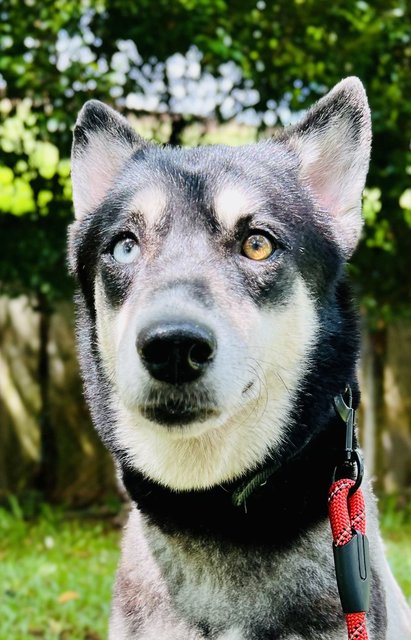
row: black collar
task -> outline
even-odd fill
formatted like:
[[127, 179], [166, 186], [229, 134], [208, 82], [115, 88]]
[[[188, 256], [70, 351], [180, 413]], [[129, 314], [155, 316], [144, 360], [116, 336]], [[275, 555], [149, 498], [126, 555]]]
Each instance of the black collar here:
[[[190, 491], [175, 491], [147, 478], [141, 473], [126, 466], [123, 467], [123, 482], [131, 498], [148, 520], [169, 533], [186, 532], [192, 535], [210, 536], [246, 543], [258, 541], [263, 544], [286, 544], [313, 523], [327, 516], [327, 493], [337, 464], [345, 445], [345, 431], [343, 422], [332, 406], [326, 423], [314, 430], [298, 443], [294, 448], [277, 452], [244, 477], [209, 489]], [[276, 517], [281, 519], [280, 527]]]

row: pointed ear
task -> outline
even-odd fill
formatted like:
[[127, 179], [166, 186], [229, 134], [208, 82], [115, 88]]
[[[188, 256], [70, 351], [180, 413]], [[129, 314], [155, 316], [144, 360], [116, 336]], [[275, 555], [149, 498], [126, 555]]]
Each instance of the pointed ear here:
[[112, 109], [104, 104], [96, 100], [89, 100], [80, 111], [74, 130], [72, 152], [72, 178], [74, 209], [76, 218], [81, 218], [84, 214], [93, 210], [101, 203], [112, 185], [115, 177], [133, 152], [149, 144], [138, 136], [125, 119]]
[[363, 86], [358, 78], [351, 77], [342, 81], [312, 107], [303, 120], [279, 138], [290, 145], [297, 154], [299, 161], [301, 178], [309, 187], [318, 205], [332, 216], [337, 240], [347, 258], [352, 254], [360, 237], [362, 225], [362, 194], [368, 169], [371, 143], [371, 123], [369, 107]]

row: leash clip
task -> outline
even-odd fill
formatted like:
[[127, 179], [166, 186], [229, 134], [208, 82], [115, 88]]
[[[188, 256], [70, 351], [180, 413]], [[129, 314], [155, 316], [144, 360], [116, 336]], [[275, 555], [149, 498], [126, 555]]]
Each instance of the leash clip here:
[[[356, 413], [352, 406], [352, 390], [348, 385], [345, 392], [348, 393], [348, 406], [346, 403], [342, 394], [335, 396], [334, 401], [335, 408], [338, 414], [346, 426], [345, 447], [343, 465], [355, 465], [357, 469], [357, 473], [355, 483], [349, 491], [349, 495], [353, 495], [358, 489], [362, 483], [364, 472], [364, 464], [362, 456], [358, 448], [354, 448], [354, 432]], [[338, 464], [334, 471], [333, 477], [335, 481], [338, 468]]]

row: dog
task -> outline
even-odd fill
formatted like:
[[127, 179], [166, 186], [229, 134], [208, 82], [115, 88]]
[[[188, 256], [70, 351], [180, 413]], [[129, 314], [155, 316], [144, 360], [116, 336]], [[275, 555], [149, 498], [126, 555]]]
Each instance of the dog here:
[[[344, 266], [356, 248], [362, 228], [361, 201], [369, 161], [371, 133], [369, 108], [363, 86], [357, 78], [347, 78], [316, 103], [300, 122], [271, 139], [240, 147], [216, 145], [185, 149], [158, 145], [140, 138], [123, 117], [97, 100], [85, 103], [73, 131], [72, 176], [75, 217], [69, 233], [69, 262], [78, 283], [78, 347], [85, 392], [95, 425], [114, 458], [133, 503], [125, 534], [115, 586], [109, 632], [111, 640], [344, 640], [347, 634], [337, 590], [326, 496], [344, 443], [345, 429], [333, 401], [350, 386], [355, 409], [360, 401], [356, 372], [359, 349], [359, 327]], [[371, 557], [371, 602], [367, 621], [369, 640], [406, 640], [411, 637], [411, 614], [385, 560], [372, 490], [364, 486]]]

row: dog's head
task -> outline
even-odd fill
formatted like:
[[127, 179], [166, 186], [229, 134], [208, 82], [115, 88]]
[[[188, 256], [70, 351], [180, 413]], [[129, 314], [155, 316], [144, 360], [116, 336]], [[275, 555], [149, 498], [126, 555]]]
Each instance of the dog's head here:
[[[312, 364], [311, 354], [321, 335], [321, 310], [333, 297], [343, 262], [355, 249], [361, 230], [361, 197], [368, 165], [370, 145], [370, 117], [364, 90], [358, 79], [350, 78], [340, 83], [311, 109], [303, 121], [273, 140], [242, 147], [213, 146], [189, 149], [164, 148], [141, 139], [121, 116], [100, 102], [90, 101], [82, 108], [74, 132], [72, 175], [76, 221], [71, 227], [70, 261], [79, 281], [88, 332], [81, 345], [83, 374], [87, 385], [103, 388], [110, 402], [110, 444], [133, 466], [159, 482], [177, 489], [204, 487], [232, 479], [256, 465], [287, 436], [294, 399]], [[89, 392], [90, 404], [97, 423], [103, 420], [95, 405], [100, 401]]]

